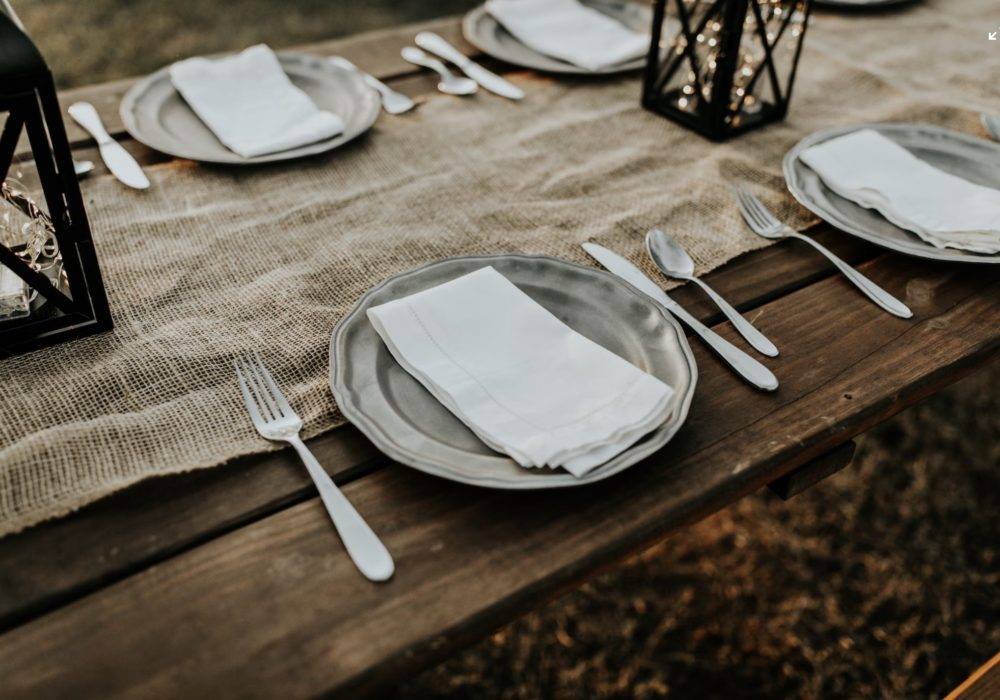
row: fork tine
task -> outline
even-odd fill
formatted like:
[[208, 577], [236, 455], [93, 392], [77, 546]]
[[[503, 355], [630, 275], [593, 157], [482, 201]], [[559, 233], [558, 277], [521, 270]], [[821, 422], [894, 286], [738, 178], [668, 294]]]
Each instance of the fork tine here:
[[752, 203], [756, 208], [765, 224], [771, 227], [780, 226], [780, 222], [778, 220], [764, 205], [759, 198], [751, 194], [749, 196]]
[[283, 393], [280, 389], [256, 350], [253, 354], [253, 358], [260, 373], [269, 387], [271, 396], [274, 397], [285, 416], [295, 414]]
[[271, 415], [273, 419], [281, 418], [282, 414], [274, 399], [253, 362], [245, 357], [243, 363], [244, 370], [250, 381], [251, 387], [262, 401]]
[[242, 371], [238, 363], [234, 360], [233, 364], [236, 371], [238, 381], [244, 400], [247, 409], [251, 416], [252, 421], [257, 429], [261, 430], [266, 421], [262, 415], [256, 400], [252, 395]]
[[747, 191], [741, 187], [737, 187], [736, 192], [740, 211], [749, 226], [757, 232], [760, 228], [760, 223], [753, 211], [749, 206], [747, 200]]
[[748, 212], [755, 222], [758, 232], [768, 232], [780, 224], [772, 217], [757, 197], [748, 191], [744, 190], [743, 195], [743, 200]]
[[268, 423], [279, 417], [271, 400], [267, 392], [263, 389], [258, 376], [254, 373], [253, 369], [244, 359], [242, 364], [243, 372], [252, 393], [255, 397], [262, 414]]

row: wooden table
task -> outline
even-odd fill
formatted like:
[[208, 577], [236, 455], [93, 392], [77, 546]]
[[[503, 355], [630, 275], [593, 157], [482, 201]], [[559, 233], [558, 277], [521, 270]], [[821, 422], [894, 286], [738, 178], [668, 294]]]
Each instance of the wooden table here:
[[[914, 320], [897, 320], [867, 301], [808, 247], [789, 241], [742, 257], [708, 275], [708, 280], [783, 349], [783, 356], [770, 364], [783, 382], [776, 394], [758, 393], [739, 380], [697, 341], [692, 342], [701, 375], [688, 423], [666, 448], [626, 473], [595, 486], [552, 493], [509, 493], [459, 486], [389, 462], [350, 426], [312, 440], [312, 449], [393, 553], [398, 571], [389, 584], [375, 585], [360, 577], [341, 547], [307, 474], [290, 450], [248, 457], [221, 468], [147, 481], [66, 517], [0, 541], [0, 695], [39, 697], [270, 696], [357, 695], [379, 691], [572, 587], [598, 571], [770, 483], [787, 496], [845, 465], [853, 450], [852, 438], [992, 359], [1000, 343], [1000, 275], [995, 267], [954, 265], [904, 258], [823, 226], [814, 235], [912, 307]], [[457, 19], [304, 47], [321, 54], [341, 54], [415, 97], [433, 92], [434, 81], [397, 57], [418, 29], [433, 28], [473, 55], [461, 37]], [[116, 112], [129, 80], [65, 92], [63, 103], [85, 98], [96, 105], [110, 128], [144, 164], [166, 158], [126, 138]], [[725, 337], [734, 335], [702, 295], [681, 288], [676, 298]], [[77, 154], [103, 166], [90, 140], [66, 119]]]

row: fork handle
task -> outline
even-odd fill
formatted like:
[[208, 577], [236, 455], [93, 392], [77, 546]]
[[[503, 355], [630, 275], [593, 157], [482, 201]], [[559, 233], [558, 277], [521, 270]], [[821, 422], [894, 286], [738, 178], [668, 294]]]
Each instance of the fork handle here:
[[349, 555], [361, 572], [369, 579], [375, 581], [385, 581], [394, 574], [394, 563], [387, 549], [335, 484], [300, 438], [296, 437], [288, 440], [301, 458], [318, 490], [328, 513]]
[[852, 282], [867, 296], [880, 307], [892, 314], [902, 318], [911, 318], [913, 313], [904, 303], [883, 289], [861, 273], [846, 263], [826, 248], [811, 238], [789, 229], [786, 233], [790, 236], [807, 242], [826, 257], [846, 277]]
[[779, 352], [775, 345], [759, 331], [722, 297], [706, 283], [696, 277], [689, 278], [702, 289], [715, 303], [735, 328], [751, 346], [763, 354], [772, 357], [777, 356]]

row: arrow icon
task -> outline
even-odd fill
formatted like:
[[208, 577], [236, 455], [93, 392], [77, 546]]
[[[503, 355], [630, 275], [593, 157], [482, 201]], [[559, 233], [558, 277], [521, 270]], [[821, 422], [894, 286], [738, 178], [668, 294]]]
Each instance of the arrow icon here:
[[988, 40], [993, 41], [997, 41], [998, 39], [998, 31], [988, 32]]

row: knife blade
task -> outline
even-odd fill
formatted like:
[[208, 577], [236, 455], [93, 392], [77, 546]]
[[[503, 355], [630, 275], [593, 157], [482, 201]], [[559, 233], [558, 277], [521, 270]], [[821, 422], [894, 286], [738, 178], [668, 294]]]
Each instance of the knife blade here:
[[414, 41], [418, 46], [454, 64], [467, 76], [484, 88], [501, 96], [514, 100], [521, 100], [524, 96], [524, 91], [503, 78], [474, 62], [463, 54], [444, 39], [435, 33], [425, 31], [417, 34]]
[[150, 182], [135, 159], [116, 141], [106, 131], [96, 110], [91, 104], [84, 102], [78, 102], [71, 105], [68, 109], [70, 116], [97, 141], [100, 154], [111, 173], [125, 185], [138, 189], [146, 189], [150, 186]]
[[600, 245], [588, 242], [582, 244], [585, 251], [608, 270], [657, 302], [686, 324], [741, 376], [754, 386], [763, 390], [772, 391], [778, 388], [778, 380], [772, 372], [759, 362], [714, 332], [699, 321], [676, 302], [657, 284], [628, 260]]

